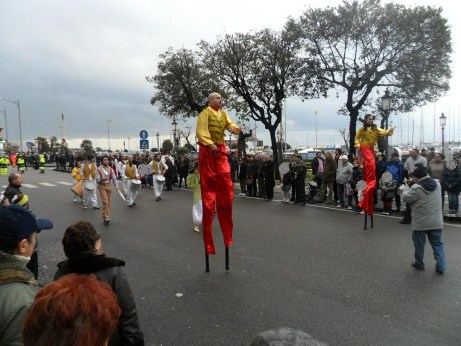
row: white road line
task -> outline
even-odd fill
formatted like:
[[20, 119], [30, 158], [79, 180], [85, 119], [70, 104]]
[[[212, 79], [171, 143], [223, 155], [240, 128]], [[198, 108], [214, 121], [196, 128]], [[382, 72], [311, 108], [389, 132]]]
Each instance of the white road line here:
[[67, 182], [65, 182], [59, 181], [55, 183], [69, 186], [75, 185], [73, 183]]
[[38, 186], [30, 184], [23, 184], [20, 186], [24, 187], [29, 188], [35, 189], [33, 188], [38, 188]]
[[50, 187], [52, 187], [59, 186], [54, 184], [48, 183], [44, 182], [46, 183], [40, 183], [38, 184]]

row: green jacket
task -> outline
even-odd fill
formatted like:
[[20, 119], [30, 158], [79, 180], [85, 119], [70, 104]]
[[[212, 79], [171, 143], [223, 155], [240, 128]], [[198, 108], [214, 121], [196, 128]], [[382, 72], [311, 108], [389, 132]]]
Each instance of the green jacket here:
[[26, 265], [14, 255], [0, 251], [0, 345], [23, 345], [21, 336], [22, 324], [26, 314], [41, 286], [34, 278], [33, 274], [24, 266]]
[[188, 187], [194, 190], [194, 196], [193, 201], [194, 205], [197, 201], [201, 200], [201, 195], [200, 180], [200, 176], [194, 173], [192, 173], [187, 176], [187, 183]]

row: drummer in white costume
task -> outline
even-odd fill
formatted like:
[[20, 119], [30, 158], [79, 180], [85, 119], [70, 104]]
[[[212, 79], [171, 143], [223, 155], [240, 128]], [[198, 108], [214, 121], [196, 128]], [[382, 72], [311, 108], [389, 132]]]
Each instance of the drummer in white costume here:
[[121, 171], [121, 175], [123, 183], [123, 189], [126, 197], [126, 201], [128, 205], [128, 207], [132, 207], [136, 205], [135, 201], [137, 197], [141, 183], [136, 165], [133, 162], [133, 156], [129, 155], [127, 158], [127, 162], [123, 165]]
[[83, 179], [83, 183], [84, 187], [83, 192], [83, 208], [87, 209], [90, 203], [93, 209], [101, 209], [97, 204], [96, 178], [96, 172], [97, 168], [92, 155], [87, 155], [86, 159], [81, 167], [81, 175]]
[[156, 201], [160, 201], [161, 200], [161, 196], [165, 179], [164, 176], [165, 171], [168, 169], [164, 162], [161, 160], [161, 156], [162, 155], [158, 154], [154, 157], [156, 158], [151, 162], [153, 171], [153, 180], [154, 192]]

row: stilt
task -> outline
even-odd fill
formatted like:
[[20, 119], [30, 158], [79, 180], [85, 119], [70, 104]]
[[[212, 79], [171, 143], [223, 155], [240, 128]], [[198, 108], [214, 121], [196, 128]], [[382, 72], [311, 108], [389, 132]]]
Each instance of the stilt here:
[[364, 215], [364, 230], [367, 230], [367, 213], [365, 210]]
[[225, 247], [225, 270], [229, 270], [229, 247]]
[[373, 215], [370, 215], [370, 220], [371, 228], [374, 228], [373, 219]]
[[210, 272], [209, 263], [209, 255], [206, 251], [205, 249], [206, 266], [206, 272]]

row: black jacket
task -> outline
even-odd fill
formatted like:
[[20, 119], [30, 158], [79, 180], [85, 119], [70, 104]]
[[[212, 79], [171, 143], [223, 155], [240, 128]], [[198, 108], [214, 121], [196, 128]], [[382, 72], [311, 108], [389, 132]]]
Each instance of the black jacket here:
[[96, 255], [80, 260], [68, 260], [58, 263], [58, 269], [54, 277], [55, 280], [67, 274], [73, 273], [82, 274], [94, 274], [100, 281], [108, 283], [112, 288], [117, 297], [122, 313], [119, 319], [117, 330], [112, 337], [109, 343], [110, 346], [115, 345], [144, 345], [144, 337], [140, 327], [135, 302], [126, 276], [122, 268], [126, 263], [121, 260], [113, 258], [109, 258], [104, 255]]
[[19, 186], [11, 184], [9, 184], [6, 188], [4, 194], [4, 195], [8, 200], [11, 204], [11, 202], [14, 196], [18, 194], [22, 194], [21, 190], [20, 189], [21, 186], [19, 184]]

